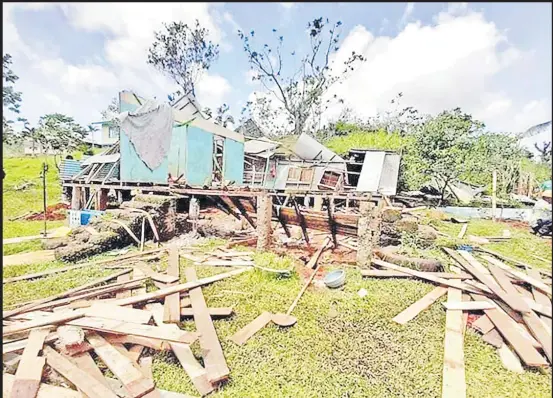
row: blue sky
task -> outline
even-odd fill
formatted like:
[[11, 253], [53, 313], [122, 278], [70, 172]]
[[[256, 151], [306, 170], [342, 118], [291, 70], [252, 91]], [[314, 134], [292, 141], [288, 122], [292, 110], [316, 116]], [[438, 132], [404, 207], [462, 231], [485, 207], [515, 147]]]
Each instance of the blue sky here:
[[[72, 116], [85, 125], [100, 118], [100, 112], [121, 89], [132, 89], [144, 96], [156, 96], [162, 100], [175, 88], [171, 82], [146, 64], [147, 50], [152, 41], [153, 32], [172, 19], [191, 23], [197, 17], [210, 31], [221, 49], [219, 59], [198, 85], [198, 100], [204, 106], [214, 107], [228, 103], [233, 114], [238, 115], [243, 104], [262, 88], [251, 82], [247, 75], [249, 67], [235, 30], [254, 31], [256, 43], [273, 43], [272, 27], [284, 36], [285, 62], [288, 66], [295, 61], [290, 53], [295, 50], [297, 59], [309, 48], [305, 30], [307, 22], [320, 16], [343, 22], [341, 36], [344, 41], [336, 59], [352, 49], [365, 53], [367, 60], [338, 91], [358, 116], [367, 117], [390, 108], [389, 102], [400, 91], [404, 93], [402, 105], [411, 105], [424, 112], [433, 113], [458, 106], [483, 121], [492, 131], [520, 131], [551, 118], [552, 33], [551, 4], [541, 3], [232, 3], [219, 4], [185, 3], [63, 3], [3, 3], [3, 50], [13, 55], [13, 69], [20, 78], [15, 87], [23, 93], [22, 114], [33, 122], [45, 113], [62, 112]], [[324, 117], [329, 121], [338, 114], [336, 109]]]

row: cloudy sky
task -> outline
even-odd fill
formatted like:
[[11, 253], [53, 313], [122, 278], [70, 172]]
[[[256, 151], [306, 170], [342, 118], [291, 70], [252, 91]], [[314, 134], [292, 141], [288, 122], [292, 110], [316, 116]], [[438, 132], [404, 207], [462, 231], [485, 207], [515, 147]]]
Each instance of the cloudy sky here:
[[340, 87], [340, 93], [359, 116], [370, 116], [388, 108], [391, 99], [399, 92], [403, 92], [402, 105], [411, 105], [423, 112], [432, 113], [458, 106], [483, 121], [491, 131], [522, 131], [535, 124], [551, 120], [552, 38], [551, 3], [475, 3], [471, 4], [425, 3], [226, 3], [209, 4], [197, 3], [3, 3], [3, 52], [12, 54], [14, 71], [20, 78], [15, 87], [23, 93], [22, 115], [34, 122], [45, 113], [58, 112], [70, 115], [83, 124], [100, 120], [100, 112], [121, 89], [131, 89], [141, 95], [165, 100], [176, 88], [169, 80], [146, 64], [147, 49], [151, 45], [154, 31], [160, 29], [162, 23], [177, 20], [192, 23], [196, 18], [211, 31], [212, 38], [221, 48], [219, 59], [197, 87], [199, 102], [204, 106], [215, 107], [227, 102], [236, 117], [253, 92], [259, 89], [251, 80], [246, 57], [236, 33], [238, 28], [246, 32], [254, 30], [257, 43], [273, 43], [273, 27], [284, 37], [285, 61], [290, 64], [308, 48], [307, 22], [319, 16], [342, 22], [343, 43], [336, 57], [344, 57], [353, 50], [363, 53], [368, 60]]

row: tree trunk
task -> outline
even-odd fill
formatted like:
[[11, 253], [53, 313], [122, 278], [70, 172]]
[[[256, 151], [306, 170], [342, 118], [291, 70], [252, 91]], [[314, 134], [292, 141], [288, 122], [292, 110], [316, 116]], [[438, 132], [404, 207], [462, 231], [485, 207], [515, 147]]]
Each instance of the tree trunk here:
[[448, 185], [449, 179], [445, 179], [444, 182], [443, 189], [442, 187], [440, 199], [438, 203], [438, 206], [442, 206], [441, 205], [444, 199], [446, 189]]

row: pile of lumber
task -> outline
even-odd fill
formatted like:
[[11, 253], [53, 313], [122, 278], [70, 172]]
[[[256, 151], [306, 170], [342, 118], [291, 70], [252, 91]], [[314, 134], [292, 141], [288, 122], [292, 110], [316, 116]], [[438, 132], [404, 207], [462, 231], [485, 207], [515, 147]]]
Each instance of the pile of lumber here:
[[[106, 268], [125, 267], [111, 275], [54, 296], [29, 302], [3, 313], [4, 397], [64, 397], [117, 398], [161, 397], [168, 393], [157, 389], [153, 380], [151, 350], [172, 351], [202, 397], [215, 390], [227, 379], [230, 373], [212, 319], [233, 315], [233, 308], [208, 308], [202, 292], [202, 286], [248, 271], [254, 267], [247, 266], [206, 278], [198, 279], [194, 265], [184, 269], [186, 283], [180, 283], [179, 248], [169, 247], [124, 256], [114, 259], [102, 260]], [[168, 255], [168, 269], [164, 272], [155, 270], [145, 262], [146, 256]], [[193, 318], [197, 331], [182, 331], [177, 324], [184, 318]], [[203, 367], [194, 355], [189, 346], [198, 339], [200, 345]], [[210, 257], [236, 258], [235, 254], [217, 250]], [[144, 283], [153, 280], [159, 289], [147, 293]], [[56, 385], [52, 375], [62, 375], [62, 386]], [[108, 368], [117, 379], [109, 377], [101, 369]], [[242, 259], [252, 254], [241, 252]], [[184, 250], [183, 256], [193, 256]], [[186, 395], [170, 393], [175, 397]], [[44, 276], [35, 274], [31, 278]]]
[[551, 273], [527, 266], [525, 271], [516, 269], [504, 263], [505, 257], [485, 249], [474, 251], [455, 250], [442, 248], [457, 264], [450, 267], [450, 272], [422, 272], [377, 259], [372, 260], [372, 264], [382, 269], [361, 270], [364, 277], [386, 277], [415, 278], [427, 281], [437, 285], [432, 291], [395, 316], [393, 320], [403, 326], [447, 293], [447, 300], [442, 303], [446, 312], [446, 328], [444, 346], [443, 396], [466, 397], [463, 343], [463, 338], [469, 315], [473, 313], [471, 327], [481, 333], [484, 341], [497, 348], [499, 357], [506, 368], [516, 372], [523, 372], [523, 366], [542, 368], [552, 364], [552, 286]]

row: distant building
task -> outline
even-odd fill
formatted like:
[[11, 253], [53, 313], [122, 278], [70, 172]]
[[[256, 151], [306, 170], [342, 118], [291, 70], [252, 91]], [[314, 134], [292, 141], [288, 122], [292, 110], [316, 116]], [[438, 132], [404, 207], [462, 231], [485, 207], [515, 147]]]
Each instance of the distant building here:
[[48, 154], [50, 155], [58, 153], [56, 151], [50, 148], [46, 149], [46, 152], [45, 150], [42, 146], [42, 145], [31, 140], [25, 140], [23, 143], [23, 150], [25, 155], [37, 155]]
[[110, 121], [102, 121], [100, 122], [95, 122], [90, 124], [95, 125], [100, 125], [100, 128], [96, 131], [90, 132], [87, 137], [85, 137], [84, 141], [95, 146], [104, 147], [108, 147], [116, 143], [119, 139], [119, 127], [112, 125]]

